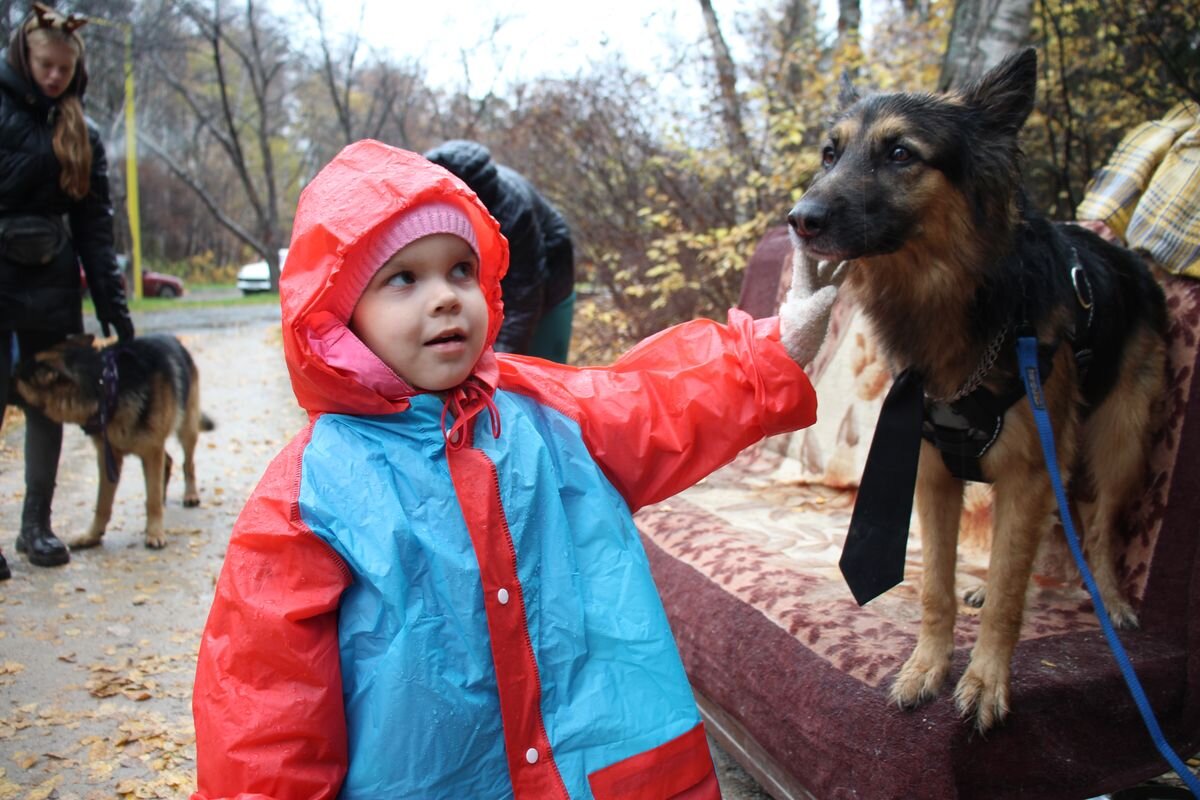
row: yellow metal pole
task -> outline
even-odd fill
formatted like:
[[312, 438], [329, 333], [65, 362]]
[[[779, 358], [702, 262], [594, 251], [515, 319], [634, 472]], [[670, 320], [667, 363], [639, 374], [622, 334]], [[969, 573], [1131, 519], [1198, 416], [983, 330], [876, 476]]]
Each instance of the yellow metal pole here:
[[135, 97], [132, 52], [132, 28], [125, 24], [124, 29], [125, 59], [125, 93], [126, 157], [127, 211], [130, 229], [133, 278], [133, 295], [137, 300], [143, 297], [142, 267], [136, 137]]

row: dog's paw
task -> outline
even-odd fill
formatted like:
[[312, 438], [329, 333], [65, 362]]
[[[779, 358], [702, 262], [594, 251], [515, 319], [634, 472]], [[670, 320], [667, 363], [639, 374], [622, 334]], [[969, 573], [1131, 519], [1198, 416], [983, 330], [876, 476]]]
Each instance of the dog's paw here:
[[956, 706], [963, 717], [974, 717], [976, 730], [983, 734], [1000, 722], [1007, 716], [1009, 709], [1009, 671], [1006, 665], [991, 665], [984, 668], [973, 659], [966, 672], [957, 685], [954, 696]]
[[963, 596], [963, 600], [965, 604], [973, 608], [982, 608], [986, 598], [986, 586], [983, 584], [966, 591]]
[[197, 493], [192, 495], [185, 495], [183, 499], [183, 506], [189, 508], [199, 507], [200, 503], [200, 499]]
[[164, 533], [162, 531], [154, 533], [147, 531], [145, 537], [145, 547], [149, 549], [164, 549], [167, 545], [167, 541]]
[[90, 531], [84, 534], [70, 538], [67, 542], [68, 548], [72, 550], [81, 550], [95, 547], [101, 544], [105, 531], [102, 529], [98, 531]]
[[1139, 627], [1138, 617], [1132, 606], [1122, 598], [1114, 601], [1106, 601], [1106, 608], [1109, 617], [1114, 627], [1120, 630], [1133, 630]]
[[946, 679], [950, 666], [950, 655], [939, 656], [933, 652], [934, 648], [922, 649], [919, 645], [897, 674], [890, 691], [890, 700], [903, 708], [911, 709], [934, 698]]

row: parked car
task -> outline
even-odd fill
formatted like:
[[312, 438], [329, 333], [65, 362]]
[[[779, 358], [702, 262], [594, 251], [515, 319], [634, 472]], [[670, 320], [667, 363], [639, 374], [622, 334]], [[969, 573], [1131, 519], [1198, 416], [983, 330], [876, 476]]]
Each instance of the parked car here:
[[[184, 282], [179, 278], [169, 274], [143, 269], [142, 274], [142, 297], [173, 298], [182, 296], [185, 292]], [[122, 270], [122, 285], [128, 295], [128, 288], [131, 270], [127, 256], [117, 255], [117, 261]], [[86, 276], [81, 267], [80, 272], [81, 285], [86, 295], [88, 291]]]
[[144, 270], [142, 274], [142, 293], [144, 297], [173, 298], [182, 296], [185, 291], [183, 281], [175, 276], [154, 271]]
[[[245, 295], [270, 291], [271, 289], [269, 267], [265, 260], [260, 260], [243, 265], [238, 271], [236, 283], [237, 287]], [[286, 260], [288, 249], [285, 248], [278, 250], [280, 269]]]

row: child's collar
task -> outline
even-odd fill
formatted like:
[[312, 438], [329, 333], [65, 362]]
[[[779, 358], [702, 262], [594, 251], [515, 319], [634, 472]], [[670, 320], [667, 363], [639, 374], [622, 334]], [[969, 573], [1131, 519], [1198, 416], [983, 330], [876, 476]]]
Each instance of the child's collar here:
[[[359, 339], [343, 322], [330, 312], [320, 311], [310, 315], [307, 328], [307, 343], [311, 358], [316, 359], [342, 379], [353, 381], [393, 406], [392, 411], [404, 411], [413, 395], [428, 394], [438, 397], [455, 417], [455, 427], [460, 427], [459, 418], [471, 419], [483, 406], [495, 411], [490, 399], [499, 383], [499, 363], [492, 348], [488, 346], [481, 355], [471, 373], [463, 383], [445, 392], [428, 392], [413, 386], [398, 375]], [[352, 407], [339, 409], [344, 413], [356, 413]], [[494, 428], [498, 433], [498, 420], [493, 412]], [[381, 413], [381, 408], [366, 413]]]

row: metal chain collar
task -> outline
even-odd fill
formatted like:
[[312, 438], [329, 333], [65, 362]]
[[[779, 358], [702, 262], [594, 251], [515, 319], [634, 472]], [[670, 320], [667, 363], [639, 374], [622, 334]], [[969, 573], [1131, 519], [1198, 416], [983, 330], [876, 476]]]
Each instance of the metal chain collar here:
[[957, 401], [979, 388], [983, 381], [994, 365], [1001, 351], [1008, 334], [1007, 328], [1002, 328], [993, 339], [989, 342], [979, 365], [962, 386], [953, 394], [947, 397], [936, 397], [926, 394], [932, 400], [945, 403], [952, 403]]

